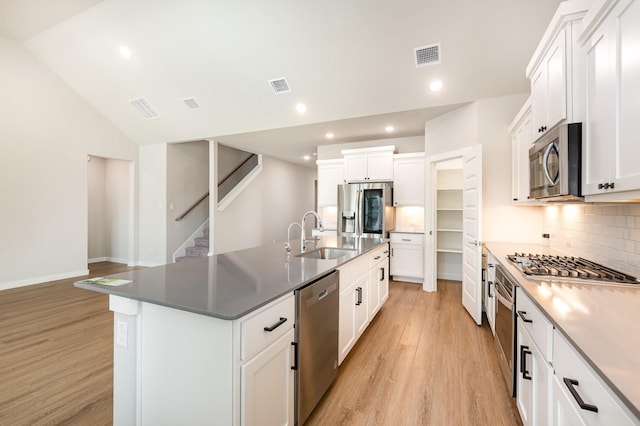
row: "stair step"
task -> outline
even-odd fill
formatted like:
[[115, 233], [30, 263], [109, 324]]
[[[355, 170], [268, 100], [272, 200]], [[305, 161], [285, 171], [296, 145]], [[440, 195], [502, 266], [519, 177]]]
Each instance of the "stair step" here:
[[195, 246], [200, 247], [209, 247], [209, 240], [208, 236], [206, 237], [199, 237], [194, 239], [195, 243]]
[[209, 248], [207, 247], [200, 247], [197, 246], [193, 247], [187, 247], [185, 250], [187, 256], [203, 257], [207, 257], [208, 256]]

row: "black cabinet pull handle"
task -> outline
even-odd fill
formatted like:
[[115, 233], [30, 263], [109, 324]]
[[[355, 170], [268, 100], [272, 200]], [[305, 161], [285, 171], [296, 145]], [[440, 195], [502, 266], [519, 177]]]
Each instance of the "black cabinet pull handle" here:
[[527, 323], [531, 323], [534, 321], [526, 317], [526, 311], [517, 311], [517, 313], [523, 321], [523, 322]]
[[298, 370], [298, 343], [296, 342], [291, 342], [291, 344], [294, 348], [294, 365], [290, 368], [293, 370]]
[[563, 381], [578, 404], [580, 408], [587, 411], [591, 411], [597, 413], [599, 409], [594, 405], [585, 403], [581, 396], [580, 396], [575, 388], [580, 383], [576, 380], [568, 378], [563, 378]]
[[362, 304], [362, 289], [361, 287], [357, 287], [356, 289], [357, 297], [356, 306], [358, 306]]
[[609, 188], [614, 189], [614, 184], [616, 183], [612, 182], [609, 184]]
[[278, 322], [269, 327], [264, 327], [264, 331], [271, 332], [287, 321], [287, 318], [281, 317], [280, 317]]
[[374, 260], [377, 260], [381, 258], [381, 256], [378, 256], [374, 257]]
[[385, 268], [379, 268], [381, 273], [381, 277], [380, 277], [379, 281], [383, 281], [385, 278]]
[[492, 281], [488, 281], [489, 288], [488, 289], [488, 296], [489, 298], [493, 298], [494, 297], [491, 291], [491, 287], [493, 284], [493, 282]]
[[605, 186], [601, 183], [598, 184], [598, 189], [603, 189], [604, 187]]
[[527, 371], [526, 362], [526, 354], [531, 355], [531, 351], [529, 351], [529, 347], [527, 346], [521, 345], [520, 348], [520, 371], [522, 374], [522, 378], [528, 380], [532, 380], [532, 378], [529, 371]]

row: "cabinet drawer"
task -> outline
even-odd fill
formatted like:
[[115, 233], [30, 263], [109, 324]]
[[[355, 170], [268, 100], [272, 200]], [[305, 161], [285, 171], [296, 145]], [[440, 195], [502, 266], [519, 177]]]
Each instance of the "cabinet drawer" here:
[[[591, 425], [631, 425], [638, 424], [623, 404], [613, 393], [610, 389], [575, 350], [559, 331], [555, 330], [553, 334], [555, 379], [557, 384], [561, 389], [573, 408], [579, 415], [584, 424]], [[597, 413], [579, 406], [576, 397], [582, 398], [584, 404], [588, 404], [597, 407]], [[570, 385], [576, 391], [574, 396], [570, 389]]]
[[553, 331], [553, 327], [550, 322], [533, 303], [521, 288], [517, 286], [516, 295], [516, 308], [517, 316], [522, 319], [524, 327], [533, 339], [547, 361], [552, 362], [552, 357], [553, 339], [552, 335]]
[[[260, 310], [251, 314], [245, 319], [241, 320], [241, 360], [247, 360], [266, 347], [293, 328], [295, 317], [295, 301], [293, 293], [280, 300], [273, 302]], [[272, 331], [265, 330], [265, 328], [273, 328]]]
[[373, 267], [388, 257], [389, 253], [389, 247], [387, 243], [381, 247], [373, 251], [369, 256], [369, 268]]
[[421, 245], [423, 244], [424, 234], [402, 233], [390, 233], [390, 240], [391, 244], [402, 244]]
[[342, 293], [351, 287], [355, 282], [369, 271], [369, 260], [367, 256], [361, 256], [338, 268], [339, 274], [340, 292]]

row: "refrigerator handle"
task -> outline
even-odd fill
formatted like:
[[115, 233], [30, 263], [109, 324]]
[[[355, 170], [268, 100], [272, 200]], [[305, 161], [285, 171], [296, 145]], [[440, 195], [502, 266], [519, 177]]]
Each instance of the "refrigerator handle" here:
[[356, 225], [356, 235], [358, 236], [362, 236], [362, 230], [363, 210], [362, 212], [363, 207], [361, 202], [363, 197], [362, 196], [362, 190], [358, 188], [357, 195], [357, 201], [356, 199], [357, 207], [357, 216], [355, 217]]

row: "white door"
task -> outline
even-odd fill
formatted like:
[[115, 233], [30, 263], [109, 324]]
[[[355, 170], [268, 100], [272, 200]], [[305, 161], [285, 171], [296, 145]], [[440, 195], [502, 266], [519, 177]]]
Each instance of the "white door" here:
[[482, 197], [481, 199], [482, 179], [482, 145], [477, 145], [465, 152], [463, 159], [463, 217], [462, 296], [463, 305], [479, 326], [482, 322], [482, 308], [481, 249], [480, 234]]

